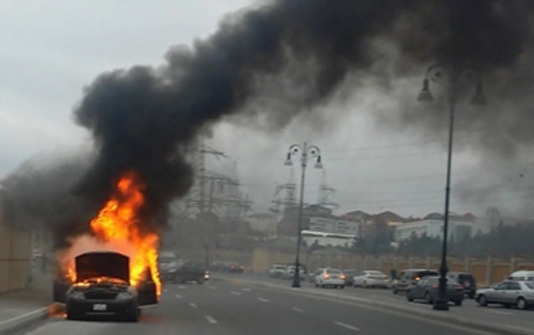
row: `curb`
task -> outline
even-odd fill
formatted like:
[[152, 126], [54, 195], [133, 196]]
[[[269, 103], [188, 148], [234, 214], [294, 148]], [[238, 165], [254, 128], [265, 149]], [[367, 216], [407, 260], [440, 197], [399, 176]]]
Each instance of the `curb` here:
[[50, 305], [33, 311], [10, 319], [4, 321], [0, 321], [0, 335], [7, 335], [29, 326], [45, 319], [51, 314], [57, 311], [57, 307], [54, 303]]
[[[297, 289], [285, 286], [263, 282], [259, 282], [237, 278], [224, 278], [218, 277], [217, 279], [233, 282], [240, 282], [249, 285], [281, 290], [303, 296], [317, 298], [325, 298], [333, 300], [342, 300], [346, 302], [352, 303], [365, 308], [377, 308], [386, 311], [400, 313], [405, 315], [422, 317], [426, 319], [436, 321], [447, 324], [452, 324], [456, 326], [461, 326], [475, 330], [489, 332], [493, 334], [506, 335], [534, 335], [534, 331], [517, 327], [494, 324], [489, 324], [481, 322], [477, 322], [466, 318], [436, 312], [413, 309], [406, 307], [397, 306], [387, 303], [369, 299], [349, 296], [337, 295], [329, 294], [325, 292], [308, 289]], [[313, 293], [312, 297], [309, 293]]]

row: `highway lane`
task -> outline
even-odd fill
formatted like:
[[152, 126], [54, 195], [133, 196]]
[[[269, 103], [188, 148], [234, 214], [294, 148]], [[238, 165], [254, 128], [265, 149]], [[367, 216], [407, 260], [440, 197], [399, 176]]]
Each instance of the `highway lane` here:
[[92, 321], [70, 321], [58, 317], [27, 333], [27, 335], [50, 335], [55, 334], [98, 335], [183, 334], [215, 334], [219, 335], [232, 334], [297, 334], [316, 335], [329, 333], [342, 334], [413, 334], [423, 331], [438, 335], [452, 334], [465, 335], [479, 333], [445, 324], [435, 323], [403, 315], [346, 304], [340, 301], [322, 300], [275, 290], [248, 286], [235, 282], [213, 280], [205, 285], [170, 285], [165, 288], [159, 307], [149, 310], [144, 310], [143, 317], [139, 323], [127, 323]]
[[[530, 330], [534, 330], [534, 311], [526, 311], [494, 305], [487, 307], [480, 307], [473, 299], [466, 299], [461, 307], [457, 307], [451, 304], [449, 314], [460, 316], [477, 320], [486, 320], [493, 323], [511, 325], [519, 329]], [[431, 310], [430, 306], [420, 302], [408, 303], [403, 292], [395, 295], [388, 289], [366, 289], [359, 287], [347, 287], [343, 290], [315, 288], [314, 285], [308, 282], [302, 282], [302, 287], [308, 289], [324, 291], [333, 296], [349, 296], [383, 302], [392, 305], [415, 309], [424, 309]], [[230, 278], [243, 279], [269, 283], [277, 285], [290, 286], [292, 281], [279, 279], [273, 279], [263, 275], [257, 275], [245, 274], [241, 276], [221, 274], [216, 275], [225, 278]]]

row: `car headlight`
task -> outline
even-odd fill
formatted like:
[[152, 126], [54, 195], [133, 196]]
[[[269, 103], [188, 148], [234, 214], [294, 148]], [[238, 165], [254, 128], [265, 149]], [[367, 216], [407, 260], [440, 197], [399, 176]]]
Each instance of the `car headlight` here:
[[130, 293], [126, 292], [120, 292], [116, 297], [117, 300], [127, 300], [132, 298], [132, 295]]
[[69, 296], [70, 298], [79, 299], [84, 299], [85, 297], [83, 292], [81, 291], [72, 291]]

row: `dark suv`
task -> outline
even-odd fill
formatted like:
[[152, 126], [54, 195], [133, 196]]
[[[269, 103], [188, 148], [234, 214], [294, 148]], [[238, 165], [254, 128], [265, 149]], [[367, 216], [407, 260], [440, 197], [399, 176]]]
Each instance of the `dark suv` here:
[[447, 273], [447, 278], [453, 279], [464, 287], [464, 291], [467, 296], [471, 299], [474, 299], [477, 288], [476, 283], [474, 276], [470, 273], [464, 272], [451, 272]]
[[437, 276], [439, 275], [438, 271], [434, 270], [426, 269], [406, 269], [399, 274], [398, 278], [394, 280], [392, 285], [393, 293], [396, 294], [399, 292], [404, 292], [412, 285], [416, 285], [419, 280], [424, 277], [431, 276]]
[[199, 284], [203, 284], [206, 279], [206, 270], [203, 264], [195, 262], [190, 261], [186, 261], [180, 266], [174, 274], [173, 279], [174, 283], [184, 283], [194, 281]]

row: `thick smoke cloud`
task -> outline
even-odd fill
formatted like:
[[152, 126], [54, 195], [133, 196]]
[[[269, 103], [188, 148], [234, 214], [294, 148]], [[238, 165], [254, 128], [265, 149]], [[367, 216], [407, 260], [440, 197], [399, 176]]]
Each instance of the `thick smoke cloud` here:
[[[348, 76], [381, 76], [381, 87], [388, 90], [389, 81], [394, 76], [412, 76], [433, 61], [444, 61], [456, 64], [476, 64], [485, 76], [500, 81], [493, 88], [502, 97], [514, 91], [510, 88], [500, 91], [501, 87], [516, 85], [526, 87], [532, 84], [533, 75], [530, 70], [514, 77], [513, 73], [531, 62], [532, 34], [531, 19], [534, 7], [533, 1], [499, 0], [277, 0], [257, 9], [241, 12], [226, 19], [210, 38], [196, 41], [193, 48], [175, 47], [168, 51], [165, 64], [158, 67], [137, 66], [102, 74], [85, 90], [84, 97], [74, 111], [77, 122], [93, 133], [98, 152], [96, 159], [77, 185], [75, 194], [81, 198], [102, 201], [108, 196], [112, 182], [127, 170], [136, 170], [147, 185], [147, 203], [144, 214], [148, 230], [158, 229], [163, 224], [169, 201], [187, 193], [193, 178], [191, 169], [184, 160], [183, 149], [195, 139], [200, 130], [226, 116], [247, 112], [261, 100], [265, 87], [269, 87], [272, 96], [293, 97], [286, 102], [292, 107], [265, 111], [268, 129], [281, 128], [292, 118], [328, 101]], [[433, 109], [413, 108], [413, 104], [400, 99], [398, 113], [385, 124], [394, 126], [401, 130], [414, 124], [427, 126], [431, 132], [437, 125], [439, 106]], [[532, 141], [533, 131], [527, 136], [523, 124], [514, 121], [528, 112], [521, 108], [512, 108], [507, 115], [510, 128], [501, 130], [509, 135], [507, 143]], [[394, 72], [375, 71], [374, 65], [384, 59], [393, 61]], [[397, 53], [393, 55], [384, 52], [380, 45], [392, 45]], [[466, 117], [479, 123], [479, 115], [474, 111]], [[493, 108], [494, 114], [502, 111], [498, 108]]]

